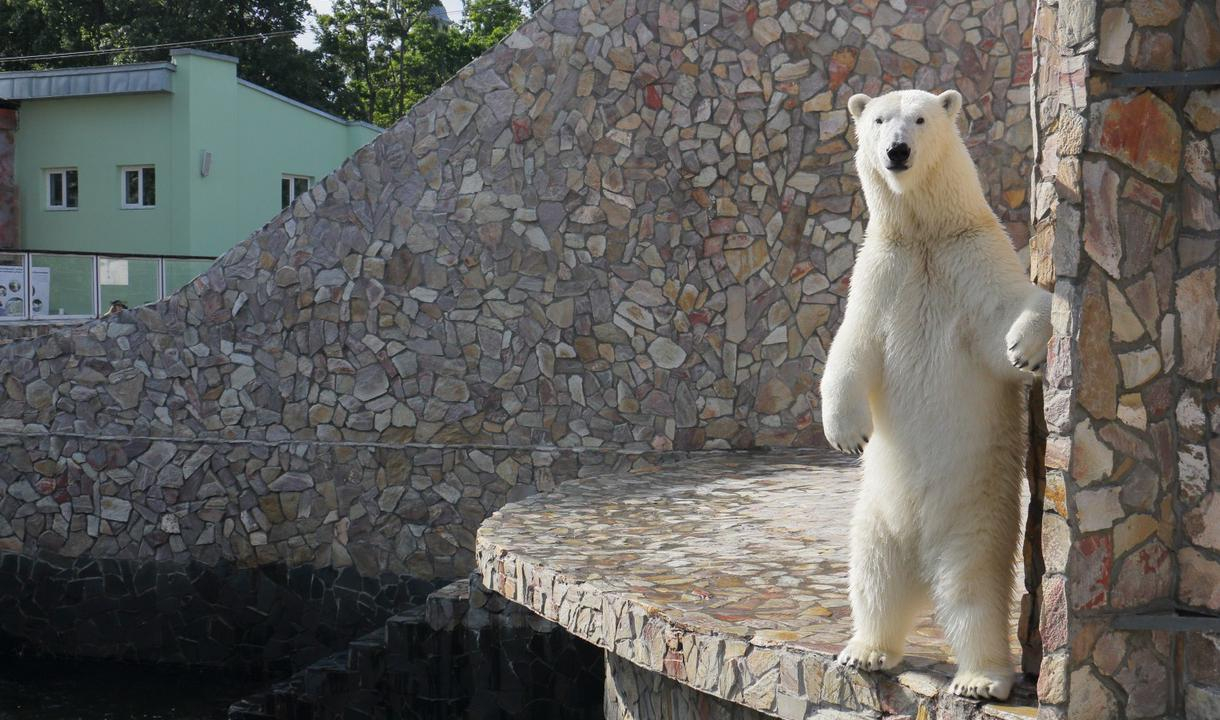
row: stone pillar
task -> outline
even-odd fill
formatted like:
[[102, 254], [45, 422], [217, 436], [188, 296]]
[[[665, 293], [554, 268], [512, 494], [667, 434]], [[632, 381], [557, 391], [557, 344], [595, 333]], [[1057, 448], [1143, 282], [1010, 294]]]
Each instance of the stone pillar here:
[[19, 231], [18, 190], [15, 180], [15, 144], [14, 133], [17, 127], [18, 113], [16, 109], [0, 107], [0, 250], [18, 248]]
[[1199, 633], [1145, 629], [1150, 613], [1171, 617], [1181, 608], [1220, 614], [1220, 457], [1220, 399], [1216, 387], [1218, 209], [1215, 161], [1220, 148], [1220, 90], [1188, 87], [1120, 87], [1119, 76], [1154, 71], [1187, 70], [1220, 65], [1220, 27], [1214, 2], [1098, 2], [1094, 0], [1041, 0], [1035, 16], [1034, 118], [1036, 138], [1031, 259], [1036, 279], [1055, 288], [1054, 330], [1046, 377], [1047, 479], [1043, 524], [1045, 566], [1041, 630], [1045, 653], [1039, 685], [1042, 718], [1220, 717], [1220, 658], [1216, 638]]

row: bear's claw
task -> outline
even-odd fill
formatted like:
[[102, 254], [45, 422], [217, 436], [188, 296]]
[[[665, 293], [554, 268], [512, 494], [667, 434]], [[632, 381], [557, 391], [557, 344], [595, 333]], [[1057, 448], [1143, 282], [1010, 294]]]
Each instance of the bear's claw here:
[[1030, 318], [1023, 318], [1017, 321], [1009, 331], [1006, 338], [1007, 348], [1006, 358], [1014, 368], [1036, 374], [1046, 362], [1050, 332], [1049, 323], [1037, 322]]
[[868, 672], [893, 668], [898, 665], [901, 660], [901, 653], [894, 653], [888, 652], [878, 647], [855, 641], [850, 641], [836, 657], [836, 663], [856, 670]]
[[985, 671], [975, 672], [959, 671], [950, 684], [950, 689], [953, 693], [966, 698], [985, 700], [989, 699], [1000, 700], [1005, 700], [1009, 697], [1013, 683], [1013, 673], [1006, 671]]

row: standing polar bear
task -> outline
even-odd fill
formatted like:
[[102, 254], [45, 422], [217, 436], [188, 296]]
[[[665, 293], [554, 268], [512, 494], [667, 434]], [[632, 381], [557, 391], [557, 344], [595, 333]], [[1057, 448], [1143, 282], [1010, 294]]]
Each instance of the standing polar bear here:
[[851, 527], [850, 594], [855, 633], [838, 658], [841, 663], [864, 670], [889, 669], [899, 664], [914, 617], [930, 601], [960, 664], [951, 690], [967, 697], [1006, 699], [1014, 682], [1009, 633], [1025, 444], [1025, 386], [1045, 362], [1050, 330], [1050, 295], [1030, 283], [1005, 233], [985, 199], [976, 170], [956, 127], [962, 96], [952, 89], [939, 95], [909, 89], [877, 97], [855, 95], [848, 101], [858, 137], [857, 166], [871, 218], [856, 262], [844, 322], [832, 344], [821, 386], [825, 433], [831, 445], [845, 452], [863, 453], [863, 480]]

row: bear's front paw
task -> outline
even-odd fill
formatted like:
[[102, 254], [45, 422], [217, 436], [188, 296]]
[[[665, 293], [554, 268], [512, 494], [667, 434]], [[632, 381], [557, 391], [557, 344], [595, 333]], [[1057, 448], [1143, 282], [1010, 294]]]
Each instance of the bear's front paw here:
[[824, 425], [825, 435], [830, 445], [841, 452], [858, 455], [862, 453], [872, 435], [873, 427], [869, 411], [865, 407], [853, 412], [846, 412], [841, 410], [828, 412]]
[[980, 699], [1006, 700], [1010, 695], [1014, 680], [1013, 673], [1006, 671], [959, 671], [952, 680], [950, 688], [953, 693], [967, 698]]
[[1050, 323], [1040, 322], [1036, 319], [1024, 317], [1016, 322], [1006, 335], [1007, 359], [1013, 367], [1033, 373], [1038, 373], [1046, 363], [1047, 355], [1047, 348], [1051, 333]]
[[852, 639], [836, 657], [836, 662], [841, 665], [863, 671], [887, 670], [896, 667], [902, 659], [902, 653], [898, 651], [891, 652], [866, 642]]

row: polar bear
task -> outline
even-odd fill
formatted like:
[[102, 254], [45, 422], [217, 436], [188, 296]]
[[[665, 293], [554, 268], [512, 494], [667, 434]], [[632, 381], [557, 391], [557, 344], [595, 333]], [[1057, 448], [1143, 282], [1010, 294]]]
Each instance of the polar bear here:
[[863, 478], [851, 525], [850, 586], [854, 634], [838, 657], [841, 664], [868, 671], [895, 667], [902, 658], [905, 640], [917, 613], [930, 602], [960, 665], [950, 689], [966, 697], [1006, 699], [1014, 680], [1009, 635], [1026, 433], [1025, 388], [1045, 362], [1050, 331], [1050, 295], [1030, 282], [1007, 235], [987, 203], [975, 167], [956, 127], [962, 96], [952, 89], [939, 95], [908, 89], [874, 98], [857, 94], [848, 101], [859, 141], [856, 162], [871, 219], [854, 269], [844, 321], [832, 343], [821, 387], [825, 436], [840, 451], [862, 454]]

